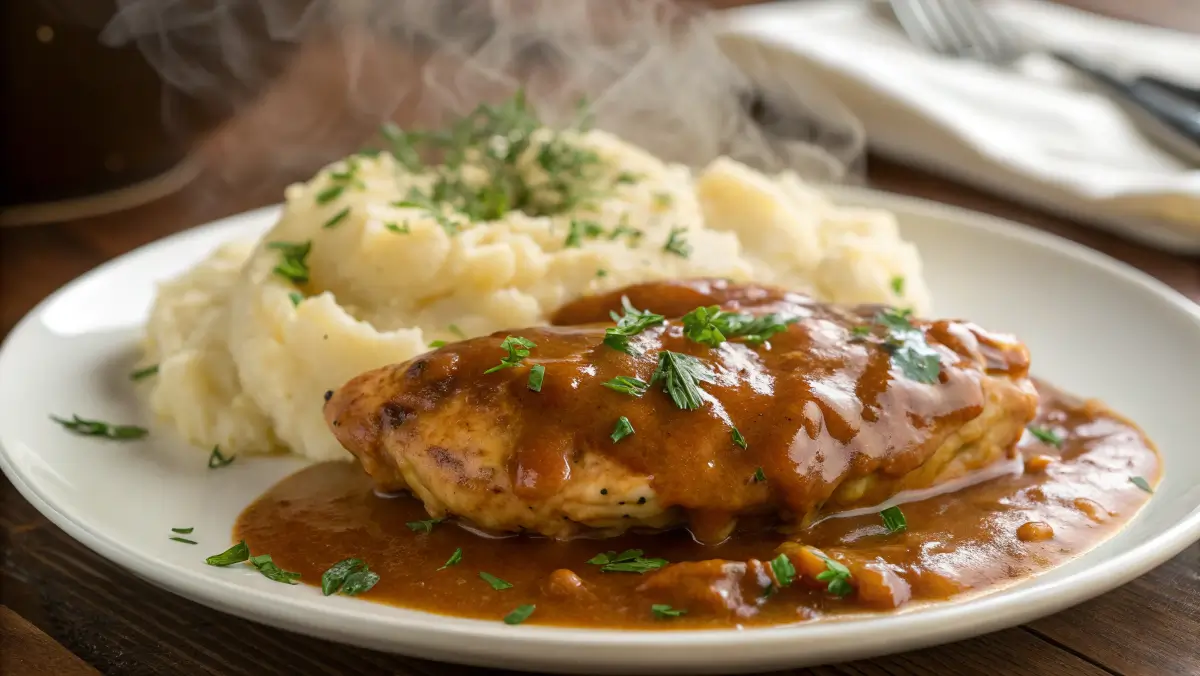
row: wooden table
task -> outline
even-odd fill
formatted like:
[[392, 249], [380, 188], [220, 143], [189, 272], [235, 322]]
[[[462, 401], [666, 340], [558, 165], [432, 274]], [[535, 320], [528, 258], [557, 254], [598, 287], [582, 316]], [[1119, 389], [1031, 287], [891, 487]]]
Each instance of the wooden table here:
[[[40, 630], [44, 636], [0, 606], [0, 672], [26, 675], [88, 673], [70, 652], [106, 674], [405, 674], [465, 674], [504, 673], [407, 659], [308, 638], [228, 616], [153, 587], [89, 551], [46, 520], [4, 479], [0, 480], [0, 602]], [[905, 674], [1124, 674], [1129, 675], [1200, 674], [1200, 547], [1198, 543], [1157, 569], [1118, 590], [1054, 616], [1005, 631], [950, 645], [882, 658], [788, 673], [864, 675]], [[202, 179], [181, 193], [126, 213], [40, 227], [0, 230], [0, 333], [7, 334], [20, 317], [53, 290], [94, 266], [154, 239], [246, 208], [277, 201], [279, 184], [259, 185], [255, 190], [221, 191], [221, 201], [211, 200], [215, 179]], [[1069, 222], [1044, 216], [929, 175], [872, 158], [868, 178], [874, 187], [938, 200], [1026, 222], [1079, 242], [1134, 265], [1200, 302], [1200, 262], [1128, 243]], [[1151, 22], [1200, 30], [1200, 8], [1191, 0], [1146, 0], [1138, 5], [1114, 0], [1074, 0], [1076, 4], [1137, 16]], [[222, 149], [238, 144], [217, 136], [198, 149], [220, 163]], [[237, 133], [235, 124], [222, 133]], [[728, 6], [739, 0], [713, 3]]]

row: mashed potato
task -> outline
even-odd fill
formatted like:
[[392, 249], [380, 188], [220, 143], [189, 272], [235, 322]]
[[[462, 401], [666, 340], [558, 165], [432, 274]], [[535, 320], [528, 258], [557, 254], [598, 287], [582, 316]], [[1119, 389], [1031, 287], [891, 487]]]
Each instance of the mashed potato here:
[[[566, 207], [513, 209], [492, 220], [474, 219], [436, 200], [436, 169], [410, 168], [390, 153], [357, 155], [327, 167], [309, 182], [288, 187], [282, 218], [256, 245], [225, 245], [194, 269], [160, 288], [147, 328], [144, 362], [160, 364], [157, 376], [146, 380], [151, 408], [192, 443], [206, 449], [218, 444], [226, 454], [293, 451], [314, 459], [350, 459], [326, 428], [321, 414], [322, 394], [366, 370], [411, 358], [428, 350], [431, 343], [544, 323], [555, 308], [582, 295], [661, 278], [712, 276], [777, 284], [832, 301], [894, 303], [925, 311], [929, 301], [915, 247], [901, 240], [894, 219], [886, 212], [838, 207], [791, 175], [767, 176], [729, 159], [719, 159], [694, 176], [686, 166], [669, 165], [605, 132], [554, 132], [542, 129], [513, 163], [531, 205], [556, 178], [538, 158], [539, 147], [557, 142], [596, 160], [592, 180], [603, 188]], [[457, 170], [463, 184], [485, 187], [496, 178], [468, 159]]]

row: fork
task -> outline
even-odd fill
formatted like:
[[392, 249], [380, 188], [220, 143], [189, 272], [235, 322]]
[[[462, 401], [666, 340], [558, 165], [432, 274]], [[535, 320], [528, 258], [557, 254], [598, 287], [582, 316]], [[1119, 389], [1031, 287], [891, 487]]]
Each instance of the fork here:
[[1184, 94], [1185, 88], [1150, 77], [1140, 77], [1127, 82], [1068, 53], [1050, 49], [1039, 50], [1024, 44], [975, 0], [886, 0], [895, 18], [911, 41], [928, 50], [953, 58], [964, 58], [1007, 67], [1028, 53], [1043, 52], [1081, 74], [1119, 105], [1145, 135], [1165, 150], [1185, 161], [1200, 166], [1200, 103]]

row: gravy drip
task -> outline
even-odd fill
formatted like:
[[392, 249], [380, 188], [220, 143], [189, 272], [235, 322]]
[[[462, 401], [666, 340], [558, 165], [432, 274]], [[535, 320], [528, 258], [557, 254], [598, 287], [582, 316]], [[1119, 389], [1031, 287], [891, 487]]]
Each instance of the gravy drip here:
[[[1024, 473], [989, 480], [961, 490], [902, 505], [908, 530], [890, 535], [877, 514], [829, 518], [791, 536], [791, 540], [815, 547], [850, 567], [855, 592], [841, 599], [832, 595], [806, 571], [802, 549], [775, 531], [746, 526], [720, 545], [701, 545], [684, 530], [653, 534], [628, 533], [611, 539], [557, 541], [532, 537], [486, 538], [446, 521], [427, 533], [414, 533], [405, 523], [429, 518], [419, 502], [409, 497], [382, 498], [373, 493], [372, 482], [355, 463], [330, 462], [314, 465], [286, 478], [249, 506], [238, 519], [233, 536], [246, 541], [253, 555], [271, 554], [279, 566], [302, 574], [301, 582], [319, 586], [323, 571], [349, 556], [364, 559], [381, 581], [361, 598], [442, 614], [498, 620], [521, 604], [537, 604], [529, 623], [640, 629], [710, 628], [780, 624], [915, 605], [998, 589], [1067, 562], [1116, 533], [1150, 497], [1130, 480], [1139, 475], [1155, 486], [1161, 471], [1155, 448], [1136, 426], [1094, 401], [1081, 401], [1038, 382], [1041, 404], [1034, 424], [1062, 437], [1061, 448], [1026, 433], [1018, 448], [1024, 464]], [[642, 549], [646, 556], [693, 563], [644, 574], [606, 573], [586, 562], [600, 552]], [[764, 563], [786, 550], [800, 573], [797, 583], [763, 598]], [[688, 612], [680, 617], [657, 619], [650, 606], [661, 602]], [[484, 571], [514, 585], [498, 592], [478, 575]], [[462, 563], [438, 571], [457, 548], [462, 548]]]

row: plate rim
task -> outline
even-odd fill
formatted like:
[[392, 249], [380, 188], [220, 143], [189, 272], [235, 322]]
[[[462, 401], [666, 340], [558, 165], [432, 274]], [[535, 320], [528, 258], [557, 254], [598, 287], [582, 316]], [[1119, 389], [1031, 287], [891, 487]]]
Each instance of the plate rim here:
[[[873, 656], [949, 642], [1016, 625], [1058, 611], [1107, 592], [1157, 567], [1200, 539], [1200, 505], [1181, 520], [1114, 557], [1100, 561], [1042, 589], [1018, 589], [906, 612], [816, 623], [801, 623], [758, 628], [644, 631], [527, 625], [512, 627], [493, 621], [447, 616], [410, 609], [395, 615], [365, 616], [353, 606], [329, 606], [310, 616], [306, 599], [214, 581], [195, 572], [184, 577], [148, 561], [111, 536], [94, 531], [53, 504], [14, 465], [4, 430], [0, 430], [0, 468], [26, 500], [73, 539], [120, 567], [166, 591], [238, 617], [357, 646], [464, 663], [495, 665], [496, 656], [512, 656], [512, 668], [531, 667], [560, 670], [568, 660], [583, 661], [574, 670], [608, 666], [612, 668], [729, 668], [749, 670], [802, 662], [807, 664]], [[837, 201], [951, 220], [994, 235], [1048, 249], [1105, 272], [1158, 297], [1200, 326], [1200, 308], [1183, 294], [1133, 266], [1065, 238], [1011, 220], [921, 198], [860, 187], [822, 187]], [[281, 205], [272, 205], [218, 219], [143, 245], [86, 272], [43, 299], [15, 325], [0, 347], [0, 371], [9, 358], [12, 343], [55, 299], [138, 256], [209, 230], [218, 230], [278, 215]], [[786, 648], [800, 631], [807, 649], [800, 655]], [[824, 638], [836, 639], [846, 645], [823, 650], [810, 647]], [[891, 641], [884, 630], [887, 624], [903, 624], [903, 636]], [[589, 655], [570, 656], [550, 650], [590, 649]], [[458, 645], [451, 653], [446, 640], [473, 639], [475, 643]], [[691, 649], [683, 660], [674, 651]], [[624, 653], [599, 651], [623, 647]]]

